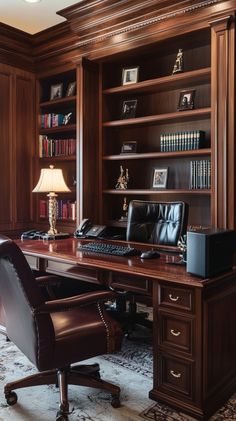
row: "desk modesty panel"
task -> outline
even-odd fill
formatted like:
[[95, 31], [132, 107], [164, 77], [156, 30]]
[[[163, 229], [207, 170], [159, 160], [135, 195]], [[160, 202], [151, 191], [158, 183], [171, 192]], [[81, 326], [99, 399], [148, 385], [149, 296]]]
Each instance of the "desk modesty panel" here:
[[[116, 288], [151, 296], [153, 304], [153, 387], [149, 394], [149, 398], [159, 401], [183, 411], [200, 420], [206, 420], [236, 391], [236, 337], [235, 333], [236, 317], [236, 269], [232, 270], [212, 278], [202, 279], [187, 273], [185, 266], [170, 264], [179, 259], [177, 254], [163, 253], [159, 250], [161, 254], [159, 258], [142, 260], [140, 256], [122, 257], [89, 252], [79, 250], [78, 246], [89, 240], [80, 240], [73, 238], [63, 240], [52, 241], [32, 240], [16, 241], [24, 253], [30, 265], [33, 269], [102, 285], [106, 287], [112, 286]], [[151, 246], [135, 243], [128, 244], [143, 251], [152, 248]], [[107, 241], [108, 243], [123, 244], [127, 243]]]

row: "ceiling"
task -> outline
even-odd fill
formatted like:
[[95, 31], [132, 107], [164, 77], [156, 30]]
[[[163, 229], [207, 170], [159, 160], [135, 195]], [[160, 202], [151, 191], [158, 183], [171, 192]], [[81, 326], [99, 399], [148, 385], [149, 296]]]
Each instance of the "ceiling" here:
[[64, 21], [66, 20], [64, 18], [56, 14], [56, 12], [75, 4], [80, 2], [83, 0], [43, 0], [39, 3], [27, 3], [23, 0], [0, 0], [0, 22], [4, 23], [26, 32], [30, 34], [34, 34]]

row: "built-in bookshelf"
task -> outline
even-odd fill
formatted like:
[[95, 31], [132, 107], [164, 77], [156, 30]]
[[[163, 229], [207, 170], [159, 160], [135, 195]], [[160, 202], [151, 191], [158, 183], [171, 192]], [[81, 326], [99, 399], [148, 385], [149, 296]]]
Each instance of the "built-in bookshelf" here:
[[[39, 90], [39, 116], [38, 145], [39, 169], [53, 165], [57, 168], [62, 168], [63, 174], [66, 182], [71, 191], [69, 194], [58, 194], [58, 206], [57, 225], [62, 225], [62, 230], [74, 230], [76, 218], [76, 120], [76, 70], [70, 70], [45, 77], [39, 78], [38, 82]], [[38, 222], [44, 224], [48, 218], [48, 202], [42, 193], [37, 201], [38, 215]]]
[[[212, 153], [211, 136], [211, 51], [210, 30], [203, 29], [192, 33], [185, 37], [179, 36], [172, 43], [171, 39], [161, 43], [152, 44], [145, 53], [143, 49], [134, 51], [131, 57], [123, 56], [103, 63], [101, 67], [103, 86], [101, 93], [102, 113], [102, 126], [100, 140], [102, 155], [102, 178], [100, 195], [102, 204], [100, 219], [104, 223], [115, 225], [121, 220], [124, 198], [129, 202], [133, 199], [164, 201], [185, 200], [190, 206], [189, 225], [211, 225], [211, 208], [212, 200], [211, 177], [211, 157]], [[137, 83], [123, 84], [122, 77], [123, 69], [138, 68], [139, 72]], [[156, 187], [153, 182], [154, 172], [162, 169], [168, 172], [166, 187]], [[115, 188], [120, 172], [121, 165], [124, 170], [128, 169], [129, 177], [128, 188], [123, 190]], [[188, 109], [179, 109], [180, 96], [185, 92], [194, 94], [193, 106]], [[171, 74], [179, 47], [183, 50], [184, 65], [181, 73]], [[123, 144], [136, 141], [137, 151], [126, 154], [121, 153]], [[135, 107], [135, 114], [127, 117], [122, 114], [125, 102]]]

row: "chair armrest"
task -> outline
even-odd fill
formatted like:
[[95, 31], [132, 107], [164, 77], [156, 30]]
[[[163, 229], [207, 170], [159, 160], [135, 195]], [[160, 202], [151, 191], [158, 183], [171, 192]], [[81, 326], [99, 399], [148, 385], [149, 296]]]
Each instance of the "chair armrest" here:
[[35, 278], [36, 282], [37, 282], [38, 286], [42, 286], [44, 287], [48, 286], [57, 285], [60, 281], [58, 277], [53, 275], [46, 275], [44, 276], [40, 276]]
[[37, 308], [33, 309], [34, 314], [44, 313], [57, 312], [76, 307], [83, 306], [102, 301], [111, 300], [117, 298], [117, 294], [110, 291], [96, 291], [87, 293], [66, 298], [58, 299], [52, 301], [48, 301], [41, 305]]

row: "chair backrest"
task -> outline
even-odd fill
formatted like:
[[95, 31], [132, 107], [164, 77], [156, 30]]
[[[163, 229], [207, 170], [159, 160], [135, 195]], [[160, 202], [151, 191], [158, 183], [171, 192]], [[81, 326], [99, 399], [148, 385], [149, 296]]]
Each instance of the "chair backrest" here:
[[[43, 295], [27, 262], [20, 248], [11, 240], [4, 236], [0, 235], [0, 294], [6, 315], [6, 325], [7, 335], [28, 358], [37, 366], [39, 365], [39, 359], [50, 358], [52, 352], [51, 345], [47, 339], [51, 337], [51, 342], [53, 342], [54, 334], [50, 315], [44, 314], [35, 314], [33, 310], [45, 301]], [[44, 348], [42, 353], [42, 343]]]
[[133, 200], [129, 204], [127, 228], [126, 237], [127, 241], [133, 241], [172, 246], [176, 246], [181, 236], [186, 233], [188, 216], [188, 205], [184, 202], [157, 202]]

